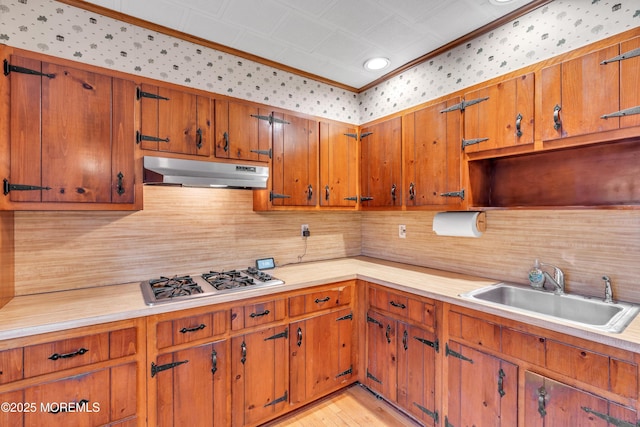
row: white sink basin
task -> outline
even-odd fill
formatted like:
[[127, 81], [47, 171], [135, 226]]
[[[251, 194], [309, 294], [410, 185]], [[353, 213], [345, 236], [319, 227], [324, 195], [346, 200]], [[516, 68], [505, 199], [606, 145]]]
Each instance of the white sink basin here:
[[511, 309], [521, 312], [534, 314], [561, 320], [565, 322], [612, 333], [619, 333], [623, 331], [639, 312], [640, 307], [633, 304], [620, 302], [612, 303], [605, 303], [598, 299], [571, 294], [557, 295], [551, 292], [543, 291], [506, 283], [500, 283], [459, 295], [462, 297], [498, 307]]

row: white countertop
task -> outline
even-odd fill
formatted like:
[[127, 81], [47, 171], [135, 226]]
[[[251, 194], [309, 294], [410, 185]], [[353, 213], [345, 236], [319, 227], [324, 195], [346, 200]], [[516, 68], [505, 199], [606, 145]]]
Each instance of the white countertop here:
[[276, 277], [283, 280], [285, 284], [259, 288], [250, 288], [183, 302], [175, 302], [148, 306], [144, 303], [139, 282], [117, 285], [16, 297], [0, 309], [0, 340], [8, 339], [133, 318], [243, 299], [357, 278], [508, 318], [640, 353], [640, 315], [620, 334], [598, 332], [534, 316], [488, 306], [458, 297], [462, 294], [497, 282], [493, 280], [364, 257], [356, 257], [288, 265], [269, 271]]

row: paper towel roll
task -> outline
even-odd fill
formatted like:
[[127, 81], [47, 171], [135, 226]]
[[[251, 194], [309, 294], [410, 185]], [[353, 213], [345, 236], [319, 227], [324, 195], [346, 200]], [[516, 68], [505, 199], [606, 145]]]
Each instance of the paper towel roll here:
[[437, 235], [446, 236], [469, 237], [481, 237], [485, 228], [485, 212], [442, 212], [436, 214], [433, 221], [433, 230]]

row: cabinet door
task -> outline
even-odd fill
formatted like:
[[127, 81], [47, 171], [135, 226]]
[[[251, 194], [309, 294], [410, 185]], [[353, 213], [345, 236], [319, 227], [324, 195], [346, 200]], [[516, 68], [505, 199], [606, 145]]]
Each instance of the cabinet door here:
[[604, 427], [615, 425], [620, 426], [636, 426], [638, 422], [637, 414], [634, 409], [624, 407], [592, 394], [552, 380], [537, 374], [527, 371], [525, 375], [525, 394], [524, 417], [527, 421], [527, 426], [538, 427], [593, 426]]
[[437, 340], [434, 334], [398, 321], [398, 349], [397, 398], [398, 404], [427, 426], [435, 426], [438, 416], [435, 404], [435, 366]]
[[289, 343], [290, 351], [290, 365], [291, 403], [295, 404], [311, 400], [336, 387], [352, 378], [352, 372], [353, 364], [351, 359], [352, 351], [353, 317], [351, 310], [346, 309], [340, 311], [319, 316], [293, 323], [290, 326], [292, 336]]
[[317, 205], [318, 177], [318, 122], [316, 121], [290, 115], [273, 113], [273, 116], [282, 120], [273, 123], [272, 197], [272, 206], [313, 206]]
[[464, 111], [465, 118], [464, 133], [464, 150], [468, 153], [533, 143], [534, 135], [533, 129], [534, 115], [534, 75], [531, 73], [465, 94], [465, 102], [480, 101], [475, 104], [466, 107]]
[[401, 117], [393, 119], [361, 129], [360, 139], [361, 143], [361, 201], [363, 207], [390, 207], [402, 205], [401, 156]]
[[124, 203], [134, 203], [134, 148], [131, 142], [134, 135], [134, 86], [132, 82], [113, 78], [85, 70], [23, 58], [13, 55], [10, 64], [43, 72], [44, 76], [11, 71], [11, 139], [10, 176], [8, 180], [11, 184], [46, 187], [42, 190], [11, 190], [8, 196], [14, 202]]
[[620, 88], [619, 72], [620, 73], [619, 63], [600, 65], [604, 61], [619, 54], [618, 44], [541, 70], [542, 90], [541, 134], [543, 141], [616, 129], [619, 127], [619, 118], [601, 119], [603, 115], [619, 110]]
[[216, 135], [215, 156], [221, 158], [267, 162], [270, 160], [270, 151], [271, 145], [270, 138], [271, 130], [270, 112], [262, 109], [255, 105], [248, 103], [242, 103], [217, 99], [215, 99], [215, 119]]
[[[636, 56], [620, 62], [620, 109], [624, 110], [640, 106], [640, 56]], [[640, 126], [640, 114], [635, 114], [620, 118], [620, 127], [626, 128], [627, 127]], [[621, 43], [620, 52], [625, 53], [640, 48], [640, 37], [635, 38]]]
[[288, 337], [288, 327], [280, 326], [259, 331], [232, 338], [232, 426], [252, 425], [273, 417], [288, 406], [288, 374], [289, 369], [287, 353], [289, 348]]
[[406, 115], [403, 118], [405, 180], [404, 185], [405, 203], [407, 207], [422, 206], [448, 207], [455, 210], [463, 205], [463, 197], [447, 197], [442, 194], [461, 191], [461, 150], [460, 146], [461, 134], [461, 115], [460, 111], [441, 113], [445, 109], [460, 102], [460, 98], [455, 98], [448, 101], [444, 101]]
[[321, 122], [320, 127], [320, 205], [324, 207], [356, 207], [358, 196], [356, 191], [357, 183], [357, 140], [356, 129], [341, 124]]
[[172, 368], [157, 372], [150, 381], [150, 392], [156, 393], [157, 399], [156, 408], [150, 408], [156, 418], [156, 426], [215, 426], [228, 424], [227, 403], [228, 390], [226, 381], [227, 363], [227, 341], [220, 341], [214, 343], [186, 349], [163, 355], [157, 356], [157, 366], [161, 368], [173, 364], [178, 364]]
[[367, 368], [365, 384], [372, 390], [378, 393], [391, 401], [396, 402], [397, 398], [397, 330], [396, 321], [390, 317], [384, 316], [375, 312], [369, 311], [367, 315]]
[[501, 426], [508, 427], [517, 425], [517, 394], [518, 386], [517, 382], [518, 372], [517, 366], [454, 342], [449, 342], [445, 350], [448, 370], [448, 395], [443, 397], [448, 401], [448, 410], [447, 419], [449, 424], [456, 427], [463, 426]]

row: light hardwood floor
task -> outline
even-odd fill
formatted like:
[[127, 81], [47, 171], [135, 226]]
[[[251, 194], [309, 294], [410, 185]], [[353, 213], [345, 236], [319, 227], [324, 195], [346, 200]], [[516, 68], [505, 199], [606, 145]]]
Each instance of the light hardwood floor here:
[[339, 392], [333, 394], [270, 423], [264, 425], [263, 427], [323, 427], [327, 426], [334, 427], [351, 427], [364, 426], [368, 427], [379, 426], [403, 426], [418, 427], [419, 425], [383, 400], [377, 398], [371, 393], [360, 385], [353, 385]]

